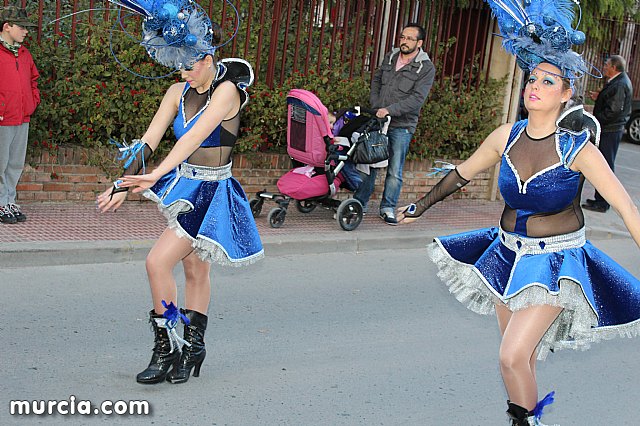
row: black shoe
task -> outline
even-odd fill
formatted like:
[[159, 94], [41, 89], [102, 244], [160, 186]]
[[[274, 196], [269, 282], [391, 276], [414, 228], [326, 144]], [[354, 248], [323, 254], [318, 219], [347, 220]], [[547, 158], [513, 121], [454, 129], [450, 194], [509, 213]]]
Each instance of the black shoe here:
[[582, 208], [586, 210], [602, 213], [605, 213], [609, 208], [608, 206], [604, 206], [599, 204], [590, 204], [584, 203], [583, 205], [582, 203]]
[[9, 207], [9, 205], [4, 205], [6, 206], [0, 206], [0, 223], [13, 224], [17, 223], [17, 219], [14, 215]]
[[180, 357], [180, 352], [176, 349], [172, 348], [166, 327], [164, 327], [164, 321], [163, 316], [156, 314], [153, 309], [149, 314], [149, 321], [155, 334], [155, 341], [151, 360], [147, 368], [136, 376], [137, 383], [146, 384], [154, 384], [162, 382], [165, 380], [170, 370], [177, 365]]
[[27, 216], [25, 214], [21, 212], [20, 207], [21, 206], [11, 203], [10, 202], [7, 206], [18, 222], [24, 222], [27, 220]]
[[398, 223], [394, 213], [392, 212], [382, 212], [381, 211], [380, 216], [388, 225], [396, 226]]
[[527, 426], [533, 424], [529, 422], [529, 418], [533, 418], [533, 414], [524, 408], [518, 405], [508, 401], [508, 407], [507, 414], [510, 420], [512, 426]]
[[191, 374], [193, 368], [193, 377], [199, 377], [201, 366], [206, 356], [206, 351], [204, 339], [204, 335], [207, 327], [208, 317], [201, 313], [187, 309], [181, 309], [182, 314], [186, 316], [189, 320], [189, 325], [184, 324], [184, 340], [190, 344], [182, 346], [182, 352], [179, 360], [172, 371], [167, 374], [166, 380], [174, 384], [187, 382]]
[[598, 203], [597, 202], [595, 199], [586, 199], [584, 204], [590, 205], [594, 205]]

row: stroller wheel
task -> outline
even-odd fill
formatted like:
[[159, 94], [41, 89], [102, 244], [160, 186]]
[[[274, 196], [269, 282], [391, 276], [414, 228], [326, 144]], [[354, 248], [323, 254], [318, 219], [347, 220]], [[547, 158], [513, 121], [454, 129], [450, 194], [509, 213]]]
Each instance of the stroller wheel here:
[[270, 210], [268, 216], [268, 222], [272, 228], [280, 228], [283, 224], [285, 220], [286, 213], [285, 209], [279, 207], [275, 207]]
[[313, 211], [316, 207], [317, 206], [314, 202], [307, 200], [297, 200], [296, 202], [296, 206], [299, 212], [304, 213], [309, 213]]
[[338, 208], [336, 215], [336, 219], [341, 228], [346, 231], [351, 231], [357, 228], [363, 219], [363, 207], [360, 201], [352, 198], [342, 201]]
[[265, 200], [261, 199], [254, 198], [250, 200], [250, 206], [253, 217], [256, 218], [261, 214], [262, 207]]

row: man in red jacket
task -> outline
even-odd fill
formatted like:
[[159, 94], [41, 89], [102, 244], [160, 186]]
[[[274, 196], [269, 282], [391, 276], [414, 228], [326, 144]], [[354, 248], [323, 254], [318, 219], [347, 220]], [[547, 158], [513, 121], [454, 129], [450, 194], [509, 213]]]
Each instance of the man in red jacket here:
[[27, 145], [30, 117], [40, 102], [40, 95], [36, 84], [39, 74], [29, 51], [21, 45], [28, 33], [28, 28], [37, 26], [28, 20], [25, 9], [9, 6], [0, 9], [0, 165], [0, 223], [13, 223], [26, 221], [26, 216], [15, 203], [16, 187], [24, 166]]

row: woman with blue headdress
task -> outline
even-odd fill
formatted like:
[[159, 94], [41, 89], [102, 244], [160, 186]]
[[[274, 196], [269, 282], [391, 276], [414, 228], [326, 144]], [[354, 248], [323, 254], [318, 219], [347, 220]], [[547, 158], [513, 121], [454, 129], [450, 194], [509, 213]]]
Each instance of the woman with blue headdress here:
[[496, 165], [500, 166], [499, 187], [505, 203], [499, 226], [437, 238], [429, 247], [429, 253], [452, 294], [470, 309], [481, 314], [496, 313], [502, 337], [499, 353], [500, 369], [508, 396], [508, 415], [512, 425], [539, 425], [543, 407], [553, 401], [553, 391], [539, 402], [535, 370], [536, 360], [543, 360], [550, 351], [566, 348], [585, 349], [593, 342], [617, 336], [638, 336], [640, 329], [640, 281], [585, 239], [584, 217], [580, 205], [581, 190], [586, 177], [622, 217], [634, 241], [640, 246], [640, 217], [638, 210], [597, 149], [600, 131], [597, 121], [579, 106], [570, 106], [575, 80], [590, 70], [583, 58], [570, 49], [571, 45], [585, 43], [585, 34], [572, 28], [576, 2], [557, 0], [526, 0], [523, 6], [518, 0], [487, 0], [497, 18], [507, 51], [515, 55], [519, 66], [530, 73], [524, 92], [524, 102], [529, 114], [528, 119], [500, 126], [490, 134], [470, 158], [454, 168], [420, 200], [398, 210], [398, 221], [405, 224], [413, 222], [430, 207], [465, 185], [480, 172]]
[[[187, 382], [192, 371], [197, 378], [206, 354], [204, 339], [210, 295], [210, 264], [214, 262], [227, 265], [239, 266], [254, 262], [263, 256], [263, 249], [245, 192], [231, 174], [231, 156], [239, 131], [241, 109], [249, 100], [245, 88], [254, 82], [251, 65], [240, 59], [215, 59], [215, 44], [220, 43], [220, 26], [214, 26], [200, 6], [189, 0], [120, 1], [111, 1], [143, 16], [143, 38], [141, 43], [155, 61], [180, 73], [184, 82], [173, 84], [167, 91], [151, 123], [142, 138], [120, 148], [126, 161], [125, 175], [97, 198], [98, 208], [103, 212], [117, 209], [125, 199], [127, 189], [131, 188], [156, 202], [168, 220], [168, 226], [150, 251], [146, 263], [154, 307], [149, 314], [155, 337], [152, 359], [146, 369], [137, 375], [137, 382], [147, 384], [168, 381], [172, 383]], [[165, 159], [150, 173], [144, 165], [172, 123], [177, 141]], [[177, 309], [177, 287], [171, 271], [181, 261], [185, 274], [184, 308]], [[180, 321], [184, 323], [184, 331], [181, 337], [176, 329]]]

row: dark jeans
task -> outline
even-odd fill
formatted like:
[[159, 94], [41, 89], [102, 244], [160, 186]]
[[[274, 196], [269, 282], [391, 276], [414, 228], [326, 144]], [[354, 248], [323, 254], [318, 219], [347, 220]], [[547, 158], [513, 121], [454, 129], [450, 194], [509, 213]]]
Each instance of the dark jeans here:
[[[623, 135], [623, 130], [612, 132], [602, 132], [601, 134], [599, 148], [612, 171], [614, 171], [614, 165], [619, 145]], [[595, 194], [595, 204], [609, 209], [609, 205], [603, 197], [596, 191]]]
[[[403, 168], [413, 134], [408, 129], [402, 128], [390, 128], [388, 131], [390, 154], [389, 163], [387, 168], [383, 194], [380, 206], [380, 213], [389, 212], [394, 212], [401, 192], [403, 181]], [[369, 176], [362, 174], [363, 182], [353, 196], [360, 201], [366, 207], [369, 200], [374, 191], [375, 180], [377, 175], [377, 169], [371, 167]]]

